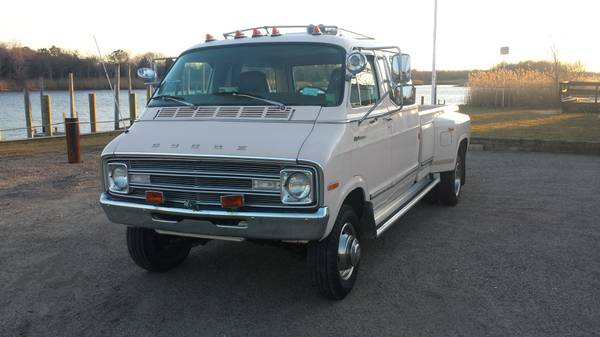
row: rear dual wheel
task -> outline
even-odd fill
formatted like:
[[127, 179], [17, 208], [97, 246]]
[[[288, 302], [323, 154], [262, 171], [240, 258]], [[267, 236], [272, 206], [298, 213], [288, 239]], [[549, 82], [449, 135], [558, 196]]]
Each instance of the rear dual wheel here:
[[440, 173], [441, 181], [436, 190], [437, 197], [442, 204], [449, 206], [454, 206], [458, 203], [464, 181], [465, 164], [466, 150], [461, 149], [458, 154], [454, 170]]

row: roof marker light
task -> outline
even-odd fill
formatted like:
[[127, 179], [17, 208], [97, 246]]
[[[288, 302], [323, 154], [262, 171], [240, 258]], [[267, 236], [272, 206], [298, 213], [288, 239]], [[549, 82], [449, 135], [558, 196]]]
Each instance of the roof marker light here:
[[234, 38], [237, 39], [242, 38], [246, 38], [246, 35], [239, 30], [237, 30], [236, 29]]
[[271, 36], [274, 37], [280, 36], [282, 35], [279, 30], [275, 27], [273, 27], [271, 32]]
[[258, 28], [254, 28], [253, 31], [252, 37], [254, 38], [255, 37], [262, 37], [263, 35]]
[[322, 33], [318, 25], [311, 25], [311, 34], [314, 35], [321, 35]]
[[210, 34], [206, 34], [206, 37], [205, 42], [211, 42], [217, 40]]

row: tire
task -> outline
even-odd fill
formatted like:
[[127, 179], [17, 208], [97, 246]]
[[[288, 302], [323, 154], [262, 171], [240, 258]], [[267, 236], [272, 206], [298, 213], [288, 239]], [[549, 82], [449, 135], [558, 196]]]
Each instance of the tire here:
[[454, 206], [458, 203], [464, 182], [465, 169], [464, 171], [465, 163], [465, 151], [461, 148], [458, 153], [455, 168], [454, 170], [440, 173], [441, 181], [437, 189], [437, 195], [440, 202], [445, 205], [450, 206]]
[[360, 259], [361, 251], [360, 244], [356, 235], [356, 231], [359, 221], [353, 209], [349, 206], [343, 205], [338, 216], [335, 224], [329, 236], [320, 242], [311, 242], [308, 246], [308, 261], [311, 272], [313, 284], [317, 286], [319, 292], [324, 296], [330, 299], [337, 300], [343, 299], [352, 289], [356, 280], [360, 265]]
[[181, 264], [187, 257], [192, 246], [184, 240], [186, 239], [171, 236], [158, 234], [154, 230], [150, 229], [134, 227], [127, 227], [127, 244], [129, 253], [134, 262], [140, 267], [152, 272], [165, 272], [174, 268]]

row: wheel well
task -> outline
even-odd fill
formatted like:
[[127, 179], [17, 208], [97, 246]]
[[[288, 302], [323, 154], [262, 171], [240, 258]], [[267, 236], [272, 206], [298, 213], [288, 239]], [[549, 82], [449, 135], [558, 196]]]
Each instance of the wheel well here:
[[359, 219], [362, 218], [364, 207], [365, 198], [362, 188], [356, 188], [346, 197], [343, 203], [344, 204], [352, 207]]
[[459, 145], [459, 152], [464, 154], [465, 153], [466, 153], [468, 142], [468, 138], [464, 138]]

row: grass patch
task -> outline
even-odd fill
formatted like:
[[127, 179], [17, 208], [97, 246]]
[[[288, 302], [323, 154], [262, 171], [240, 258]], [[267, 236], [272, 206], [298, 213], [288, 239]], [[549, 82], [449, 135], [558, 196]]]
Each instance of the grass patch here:
[[491, 137], [525, 139], [582, 141], [600, 142], [600, 114], [594, 113], [562, 113], [558, 110], [546, 109], [524, 109], [502, 110], [461, 106], [461, 112], [468, 114], [472, 121], [472, 133], [474, 137]]

